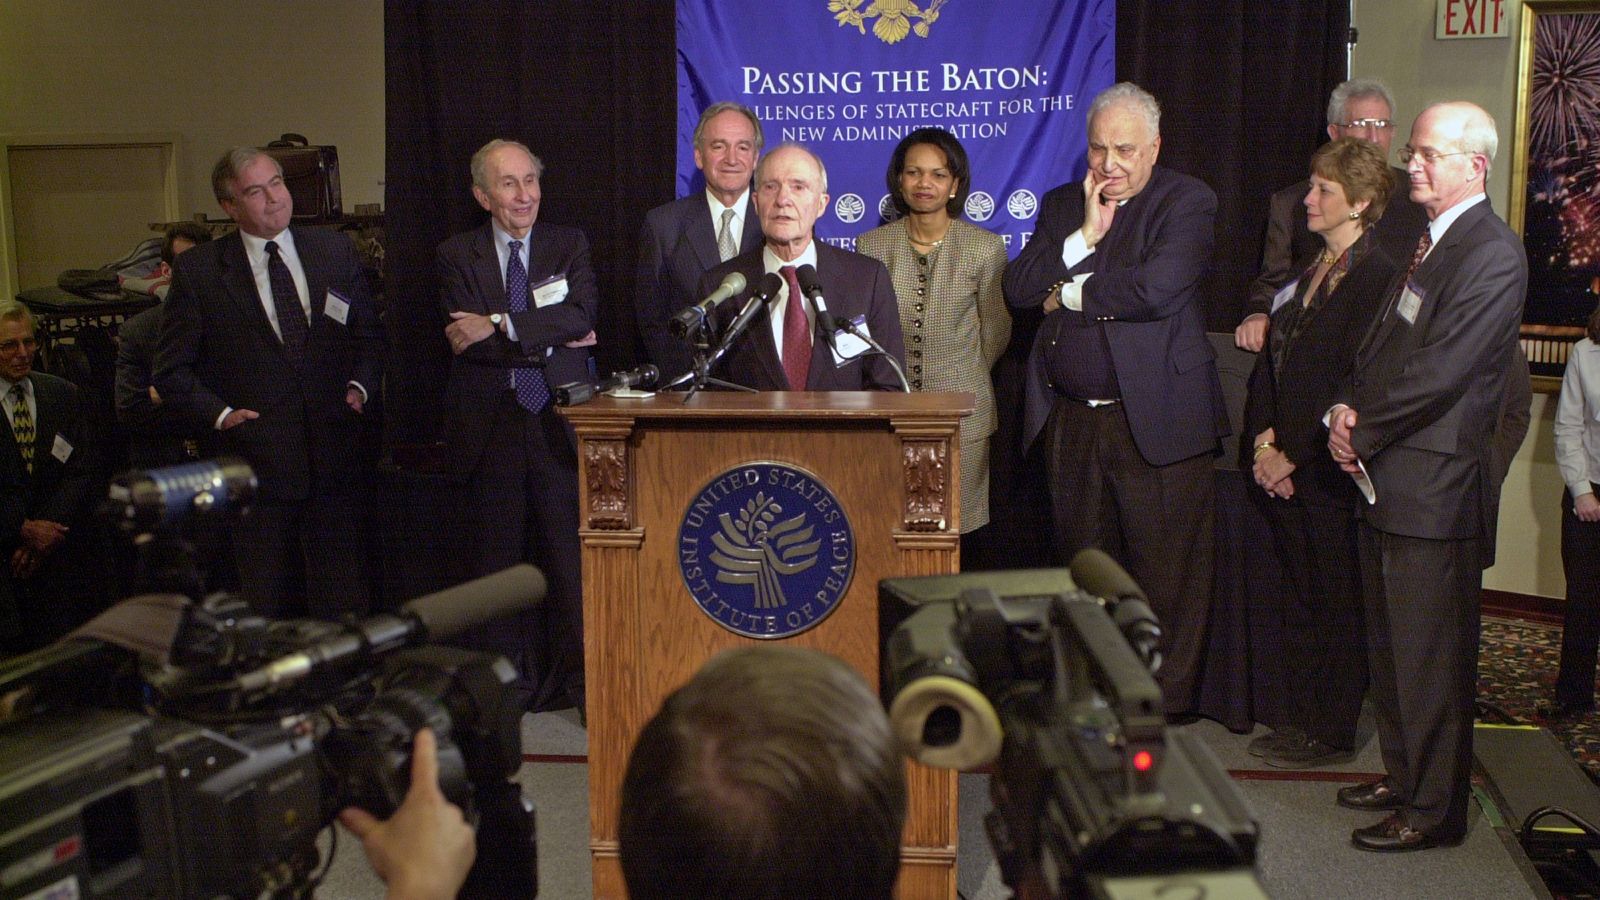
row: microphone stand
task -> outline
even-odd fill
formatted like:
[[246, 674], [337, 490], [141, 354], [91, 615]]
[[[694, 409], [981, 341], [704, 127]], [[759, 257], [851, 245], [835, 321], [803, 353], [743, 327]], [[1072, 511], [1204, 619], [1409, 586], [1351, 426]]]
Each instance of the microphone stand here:
[[702, 317], [694, 338], [694, 360], [690, 370], [683, 373], [661, 388], [662, 391], [672, 390], [687, 384], [688, 389], [682, 402], [687, 403], [699, 392], [709, 386], [753, 393], [757, 393], [755, 389], [711, 376], [711, 369], [729, 349], [732, 338], [737, 338], [739, 334], [731, 330], [722, 343], [713, 350], [711, 346], [711, 316]]
[[[890, 354], [874, 339], [869, 334], [858, 329], [853, 321], [842, 316], [838, 316], [833, 319], [836, 328], [847, 332], [869, 345], [871, 349], [871, 355], [881, 356], [889, 363], [901, 384], [903, 393], [912, 393], [911, 388], [900, 363]], [[830, 335], [830, 348], [832, 343]]]

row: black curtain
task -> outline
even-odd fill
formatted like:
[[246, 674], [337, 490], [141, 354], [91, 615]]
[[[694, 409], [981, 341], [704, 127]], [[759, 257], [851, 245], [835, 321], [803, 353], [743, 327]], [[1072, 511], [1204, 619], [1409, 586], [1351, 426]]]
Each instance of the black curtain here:
[[1118, 79], [1134, 81], [1153, 93], [1163, 106], [1161, 163], [1205, 180], [1219, 196], [1216, 251], [1206, 289], [1208, 328], [1214, 331], [1231, 331], [1238, 322], [1249, 283], [1257, 272], [1270, 193], [1307, 176], [1310, 155], [1326, 138], [1326, 102], [1333, 88], [1346, 78], [1349, 0], [1288, 3], [1257, 0], [1119, 0], [1117, 20]]
[[435, 441], [449, 353], [442, 335], [445, 319], [438, 302], [433, 250], [446, 236], [478, 226], [486, 216], [470, 193], [469, 158], [479, 146], [496, 137], [523, 141], [544, 161], [540, 220], [580, 227], [589, 238], [602, 301], [597, 354], [601, 373], [628, 366], [636, 355], [630, 302], [635, 240], [645, 211], [673, 198], [676, 107], [673, 4], [586, 0], [541, 0], [537, 3], [446, 0], [386, 0], [386, 319], [391, 341], [388, 376], [390, 446]]
[[[432, 441], [448, 358], [433, 271], [433, 248], [448, 235], [476, 226], [484, 216], [469, 193], [468, 159], [476, 148], [494, 136], [523, 140], [546, 162], [540, 218], [582, 228], [590, 238], [602, 299], [599, 364], [602, 373], [630, 365], [637, 354], [630, 301], [635, 240], [645, 210], [673, 198], [677, 111], [673, 4], [614, 0], [543, 0], [537, 3], [387, 0], [385, 9], [387, 90], [386, 291], [392, 348], [388, 380], [390, 444]], [[1217, 253], [1206, 291], [1210, 328], [1231, 331], [1257, 264], [1269, 193], [1306, 175], [1308, 156], [1322, 142], [1326, 96], [1344, 76], [1350, 0], [1118, 0], [1117, 76], [1148, 88], [1164, 105], [1162, 163], [1206, 180], [1219, 194]]]

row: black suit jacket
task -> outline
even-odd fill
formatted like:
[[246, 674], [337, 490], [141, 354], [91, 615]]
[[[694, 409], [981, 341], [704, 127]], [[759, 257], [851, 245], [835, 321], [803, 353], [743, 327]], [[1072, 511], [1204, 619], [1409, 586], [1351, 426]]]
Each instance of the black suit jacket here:
[[[1380, 310], [1400, 266], [1383, 245], [1370, 234], [1363, 238], [1360, 257], [1289, 347], [1281, 370], [1275, 374], [1270, 347], [1259, 353], [1250, 380], [1241, 440], [1241, 466], [1251, 468], [1255, 437], [1268, 427], [1274, 428], [1276, 444], [1296, 467], [1291, 477], [1297, 497], [1310, 502], [1351, 508], [1360, 497], [1352, 480], [1334, 462], [1327, 449], [1327, 432], [1321, 421], [1340, 385], [1347, 381], [1354, 363], [1356, 348]], [[1302, 304], [1308, 280], [1303, 272], [1299, 290], [1274, 317], [1273, 330], [1278, 331], [1288, 304]]]
[[[361, 417], [344, 402], [349, 381], [359, 382], [369, 394], [369, 409], [381, 392], [381, 365], [385, 342], [354, 246], [346, 235], [321, 229], [293, 226], [290, 230], [306, 277], [310, 309], [310, 331], [302, 362], [296, 367], [268, 320], [238, 231], [179, 255], [165, 306], [154, 379], [159, 392], [194, 430], [212, 429], [225, 408], [254, 410], [260, 417], [217, 434], [222, 451], [240, 455], [256, 470], [262, 499], [302, 500], [315, 493], [338, 492], [359, 475]], [[328, 314], [328, 292], [336, 291], [350, 304], [344, 324]]]
[[[1110, 229], [1091, 254], [1069, 272], [1061, 259], [1062, 243], [1084, 223], [1084, 197], [1081, 183], [1060, 185], [1045, 195], [1033, 237], [1004, 273], [1006, 303], [1017, 309], [1037, 309], [1056, 285], [1071, 276], [1093, 271], [1083, 290], [1083, 313], [1102, 322], [1130, 428], [1141, 455], [1150, 465], [1164, 465], [1216, 450], [1219, 439], [1230, 433], [1226, 408], [1198, 296], [1198, 285], [1209, 264], [1214, 240], [1215, 194], [1202, 181], [1157, 166], [1145, 187], [1117, 211]], [[1055, 396], [1045, 377], [1044, 352], [1065, 320], [1065, 309], [1048, 314], [1038, 329], [1028, 363], [1023, 448], [1029, 447], [1042, 428]]]
[[[1522, 241], [1495, 215], [1486, 199], [1463, 213], [1448, 229], [1411, 278], [1423, 297], [1411, 323], [1392, 301], [1359, 346], [1349, 385], [1335, 398], [1357, 411], [1351, 444], [1365, 464], [1378, 496], [1376, 504], [1361, 506], [1370, 525], [1384, 532], [1429, 539], [1489, 539], [1495, 496], [1492, 438], [1503, 406], [1504, 380], [1517, 338], [1526, 291], [1527, 269]], [[1389, 292], [1391, 299], [1398, 294], [1398, 283]]]
[[[634, 303], [637, 325], [649, 361], [659, 367], [663, 383], [690, 368], [692, 357], [688, 343], [670, 333], [668, 323], [676, 312], [698, 301], [705, 295], [697, 293], [703, 274], [722, 263], [716, 243], [717, 222], [713, 222], [704, 190], [648, 211], [640, 235]], [[739, 248], [741, 252], [760, 246], [762, 238], [752, 192], [746, 202]]]
[[188, 458], [184, 442], [185, 437], [210, 438], [206, 433], [191, 429], [172, 404], [153, 402], [149, 395], [163, 316], [163, 306], [158, 305], [127, 319], [119, 326], [114, 393], [116, 418], [129, 435], [129, 463], [136, 468], [160, 467], [181, 462]]
[[[817, 253], [817, 274], [830, 315], [851, 318], [864, 314], [869, 334], [903, 367], [905, 352], [897, 302], [888, 270], [878, 260], [814, 241]], [[768, 307], [763, 309], [718, 365], [715, 374], [731, 382], [764, 391], [790, 391], [773, 336]], [[863, 354], [838, 367], [826, 342], [819, 337], [814, 338], [806, 391], [901, 390], [900, 381], [890, 364], [880, 356]], [[700, 281], [701, 296], [712, 292], [726, 275], [736, 270], [746, 276], [747, 290], [717, 307], [717, 330], [720, 335], [764, 278], [763, 243], [712, 269]]]
[[[1272, 301], [1277, 292], [1310, 264], [1311, 257], [1322, 249], [1323, 242], [1309, 231], [1303, 201], [1309, 189], [1309, 179], [1304, 179], [1274, 193], [1269, 200], [1269, 212], [1260, 273], [1251, 286], [1243, 315], [1269, 314]], [[1408, 175], [1405, 170], [1391, 167], [1391, 174], [1395, 179], [1385, 211], [1376, 229], [1378, 240], [1386, 245], [1390, 256], [1405, 263], [1428, 222], [1426, 211], [1410, 199]]]
[[[529, 285], [560, 275], [566, 278], [568, 293], [561, 302], [509, 315], [518, 337], [515, 342], [499, 331], [452, 358], [445, 398], [444, 432], [449, 475], [464, 482], [479, 464], [492, 429], [498, 398], [508, 389], [511, 367], [540, 367], [550, 388], [590, 378], [588, 348], [567, 348], [563, 344], [583, 337], [594, 329], [599, 301], [586, 238], [578, 229], [536, 221], [527, 235]], [[447, 238], [438, 248], [437, 261], [444, 312], [464, 311], [478, 314], [509, 313], [502, 271], [494, 242], [493, 225], [486, 222], [482, 227]]]

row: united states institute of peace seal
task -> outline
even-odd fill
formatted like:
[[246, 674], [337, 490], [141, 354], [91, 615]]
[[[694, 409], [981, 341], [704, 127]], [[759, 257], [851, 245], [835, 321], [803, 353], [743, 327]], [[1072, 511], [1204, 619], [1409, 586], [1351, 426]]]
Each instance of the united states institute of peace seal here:
[[855, 540], [844, 510], [834, 493], [812, 473], [782, 462], [753, 462], [731, 468], [716, 476], [696, 494], [685, 511], [678, 536], [678, 562], [686, 587], [703, 612], [726, 629], [752, 638], [773, 639], [789, 637], [811, 628], [831, 614], [850, 585], [856, 559]]

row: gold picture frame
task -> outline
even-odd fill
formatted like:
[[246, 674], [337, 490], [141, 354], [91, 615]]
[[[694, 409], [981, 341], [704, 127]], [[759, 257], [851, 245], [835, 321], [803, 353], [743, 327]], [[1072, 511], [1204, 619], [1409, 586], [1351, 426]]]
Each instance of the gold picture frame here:
[[1509, 223], [1522, 236], [1529, 261], [1529, 288], [1521, 334], [1537, 391], [1558, 392], [1568, 350], [1584, 333], [1583, 324], [1600, 296], [1600, 0], [1522, 0], [1515, 136], [1512, 146]]

